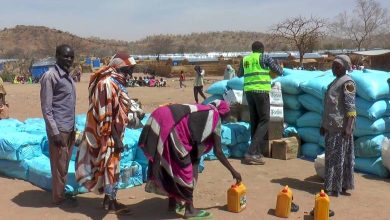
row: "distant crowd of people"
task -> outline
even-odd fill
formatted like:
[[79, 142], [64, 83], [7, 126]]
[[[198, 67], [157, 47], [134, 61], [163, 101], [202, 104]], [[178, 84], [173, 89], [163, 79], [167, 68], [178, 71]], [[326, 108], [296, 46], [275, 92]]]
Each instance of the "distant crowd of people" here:
[[155, 76], [136, 77], [130, 76], [129, 77], [127, 80], [127, 86], [130, 87], [166, 87], [167, 85], [167, 81], [162, 78], [158, 79], [157, 80]]

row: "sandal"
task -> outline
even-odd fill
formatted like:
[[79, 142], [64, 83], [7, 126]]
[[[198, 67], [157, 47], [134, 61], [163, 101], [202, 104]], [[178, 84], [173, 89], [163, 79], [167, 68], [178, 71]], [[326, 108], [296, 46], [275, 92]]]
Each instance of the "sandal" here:
[[173, 208], [168, 208], [168, 212], [173, 213], [179, 213], [185, 211], [185, 205], [180, 203], [176, 203], [174, 210]]
[[108, 208], [108, 212], [109, 214], [124, 215], [131, 215], [133, 214], [131, 210], [125, 205], [121, 203], [117, 202], [117, 200], [110, 200], [109, 203]]
[[184, 217], [185, 219], [192, 220], [197, 220], [208, 219], [212, 219], [212, 214], [204, 210], [200, 210], [198, 214], [196, 216]]

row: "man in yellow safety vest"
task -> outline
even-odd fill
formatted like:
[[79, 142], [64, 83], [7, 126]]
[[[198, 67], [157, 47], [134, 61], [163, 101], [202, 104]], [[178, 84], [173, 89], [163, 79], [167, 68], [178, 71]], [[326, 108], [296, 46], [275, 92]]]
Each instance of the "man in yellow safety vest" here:
[[251, 134], [251, 143], [245, 155], [244, 163], [248, 164], [261, 165], [265, 164], [261, 150], [266, 143], [268, 130], [268, 125], [270, 117], [270, 104], [269, 93], [271, 89], [271, 80], [270, 71], [272, 71], [279, 75], [283, 75], [283, 69], [270, 57], [266, 54], [264, 54], [264, 46], [260, 41], [255, 41], [252, 45], [252, 53], [244, 57], [240, 65], [240, 70], [238, 74], [239, 77], [244, 76], [244, 90], [248, 104], [250, 116]]

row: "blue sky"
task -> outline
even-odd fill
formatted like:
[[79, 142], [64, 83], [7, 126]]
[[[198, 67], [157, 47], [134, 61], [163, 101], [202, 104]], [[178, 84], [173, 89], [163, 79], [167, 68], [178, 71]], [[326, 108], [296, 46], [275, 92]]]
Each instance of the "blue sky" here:
[[[40, 25], [67, 31], [82, 37], [98, 37], [106, 39], [137, 40], [153, 34], [188, 34], [194, 32], [223, 31], [258, 31], [265, 32], [273, 25], [287, 18], [299, 15], [308, 16], [312, 15], [329, 19], [344, 11], [352, 11], [356, 0], [220, 0], [116, 0], [105, 1], [101, 0], [60, 0], [0, 0], [0, 28], [12, 27], [19, 24], [28, 25]], [[383, 7], [390, 8], [390, 0], [377, 0]]]

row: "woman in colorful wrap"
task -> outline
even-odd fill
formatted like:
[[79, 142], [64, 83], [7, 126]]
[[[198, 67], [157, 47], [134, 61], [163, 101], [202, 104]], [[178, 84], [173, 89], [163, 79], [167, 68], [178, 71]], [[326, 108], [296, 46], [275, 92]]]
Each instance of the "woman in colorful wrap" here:
[[355, 83], [351, 77], [345, 73], [351, 69], [351, 62], [349, 57], [345, 55], [338, 55], [333, 62], [332, 67], [332, 71], [336, 78], [329, 86], [325, 94], [324, 103], [324, 108], [322, 125], [320, 131], [321, 135], [325, 135], [325, 180], [324, 187], [328, 194], [332, 196], [337, 196], [341, 193], [346, 195], [348, 190], [354, 188], [354, 177], [353, 173], [354, 161], [354, 149], [353, 132], [356, 115], [355, 99], [356, 93], [356, 88]]
[[135, 64], [135, 60], [126, 53], [122, 52], [114, 55], [111, 59], [108, 65], [100, 69], [91, 76], [89, 86], [89, 106], [87, 114], [86, 126], [82, 142], [79, 146], [79, 150], [77, 156], [76, 175], [77, 181], [89, 191], [93, 191], [100, 194], [104, 193], [103, 207], [110, 212], [118, 214], [130, 213], [128, 208], [124, 205], [117, 202], [116, 196], [118, 188], [118, 182], [120, 170], [120, 154], [123, 150], [123, 144], [122, 142], [125, 130], [129, 120], [128, 116], [130, 105], [130, 99], [125, 88], [127, 75], [131, 74]]
[[215, 154], [219, 160], [231, 173], [237, 182], [241, 182], [241, 175], [231, 165], [222, 152], [220, 132], [221, 132], [221, 117], [225, 117], [229, 113], [230, 109], [228, 103], [224, 101], [217, 100], [207, 105], [195, 105], [173, 104], [160, 107], [153, 112], [143, 129], [139, 141], [139, 145], [149, 160], [148, 173], [148, 179], [145, 191], [169, 196], [169, 201], [168, 210], [172, 211], [181, 206], [181, 201], [185, 202], [185, 212], [184, 217], [188, 219], [199, 219], [212, 218], [211, 214], [203, 210], [195, 209], [193, 205], [193, 193], [198, 174], [198, 167], [201, 156], [209, 151], [213, 148]]

